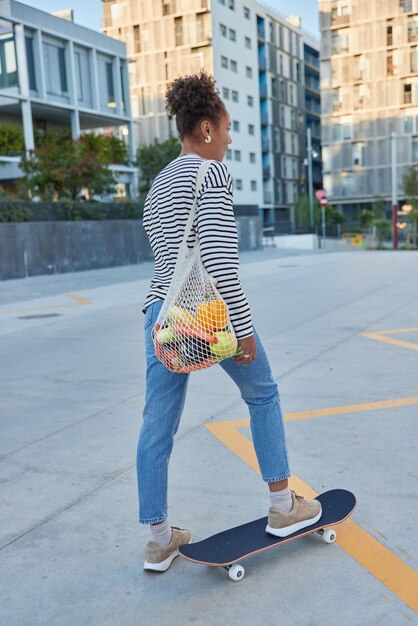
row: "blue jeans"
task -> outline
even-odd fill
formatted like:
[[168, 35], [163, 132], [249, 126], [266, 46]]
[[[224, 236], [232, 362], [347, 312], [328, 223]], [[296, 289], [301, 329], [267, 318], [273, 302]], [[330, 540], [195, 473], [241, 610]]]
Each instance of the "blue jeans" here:
[[[139, 438], [137, 453], [137, 464], [140, 522], [146, 524], [161, 522], [167, 518], [167, 492], [168, 466], [173, 444], [174, 436], [177, 432], [185, 401], [189, 374], [180, 374], [171, 372], [156, 358], [151, 334], [163, 301], [148, 305], [145, 314], [145, 340], [147, 371], [146, 376], [146, 392], [142, 426]], [[279, 481], [289, 477], [289, 471], [286, 442], [279, 394], [277, 385], [273, 378], [266, 354], [256, 332], [257, 359], [248, 366], [237, 364], [232, 358], [223, 361], [219, 364], [238, 386], [241, 396], [249, 408], [252, 437], [262, 477], [268, 483]]]

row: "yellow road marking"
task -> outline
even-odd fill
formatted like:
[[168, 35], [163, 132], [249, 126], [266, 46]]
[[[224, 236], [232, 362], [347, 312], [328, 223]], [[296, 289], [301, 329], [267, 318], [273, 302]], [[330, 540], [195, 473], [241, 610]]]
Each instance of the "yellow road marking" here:
[[70, 308], [81, 305], [91, 304], [91, 302], [75, 294], [68, 294], [66, 295], [78, 304], [66, 304], [52, 305], [33, 307], [25, 307], [0, 311], [0, 315], [11, 314], [25, 312], [47, 310], [52, 310], [64, 308]]
[[[335, 407], [323, 409], [310, 410], [301, 412], [288, 413], [284, 417], [285, 421], [293, 421], [312, 418], [331, 416], [335, 415], [346, 414], [390, 408], [418, 405], [418, 396], [391, 400], [379, 401]], [[249, 426], [249, 420], [247, 420], [248, 424]]]
[[91, 301], [88, 300], [80, 296], [78, 296], [75, 294], [67, 294], [67, 296], [77, 302], [78, 304], [83, 305], [91, 304]]
[[[374, 576], [413, 610], [418, 614], [418, 572], [405, 563], [375, 538], [349, 518], [341, 525], [338, 534], [338, 544]], [[258, 464], [252, 441], [237, 429], [249, 426], [249, 419], [243, 419], [228, 422], [210, 423], [205, 425], [208, 430], [230, 450], [250, 467], [260, 475]], [[308, 498], [316, 497], [316, 493], [310, 486], [301, 479], [292, 475], [290, 485], [294, 490]], [[408, 404], [418, 404], [418, 398], [407, 398]], [[321, 411], [321, 415], [328, 415], [327, 409]], [[312, 412], [305, 412], [309, 417], [313, 417]], [[351, 405], [350, 409], [355, 406], [367, 406], [365, 405]], [[380, 403], [369, 403], [375, 405]]]
[[418, 327], [413, 328], [408, 328], [385, 330], [373, 332], [360, 333], [362, 334], [360, 335], [370, 338], [374, 340], [404, 348], [416, 351], [418, 351], [418, 344], [411, 342], [403, 341], [395, 338], [389, 337], [384, 336], [390, 334], [398, 334], [410, 332], [418, 332]]

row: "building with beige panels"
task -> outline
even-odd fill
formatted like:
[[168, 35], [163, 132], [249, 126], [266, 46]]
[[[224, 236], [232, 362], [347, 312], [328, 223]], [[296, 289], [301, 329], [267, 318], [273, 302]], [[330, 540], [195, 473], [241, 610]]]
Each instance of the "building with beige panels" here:
[[293, 225], [293, 205], [304, 185], [304, 159], [306, 155], [306, 116], [303, 32], [295, 21], [290, 21], [265, 4], [251, 0], [106, 0], [103, 4], [103, 31], [110, 36], [125, 41], [129, 58], [132, 112], [140, 120], [138, 141], [145, 143], [166, 139], [176, 133], [174, 123], [167, 120], [164, 108], [164, 97], [169, 82], [178, 76], [197, 72], [203, 68], [216, 77], [218, 87], [231, 115], [233, 143], [226, 157], [234, 182], [235, 207], [238, 214], [262, 214], [265, 224], [277, 224], [282, 231], [291, 232]]
[[418, 162], [418, 0], [319, 0], [321, 33], [321, 69], [322, 139], [324, 170], [324, 186], [333, 203], [343, 210], [349, 220], [356, 220], [361, 209], [369, 206], [378, 198], [385, 198], [389, 210], [392, 190], [391, 181], [391, 134], [396, 133], [396, 155], [397, 193], [402, 204], [402, 180], [409, 167]]

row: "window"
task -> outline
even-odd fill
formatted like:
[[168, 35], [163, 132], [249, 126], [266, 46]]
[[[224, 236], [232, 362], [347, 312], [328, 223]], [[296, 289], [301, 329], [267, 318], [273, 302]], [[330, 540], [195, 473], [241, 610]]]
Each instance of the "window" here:
[[231, 149], [227, 149], [226, 158], [228, 160], [232, 160], [232, 151]]
[[237, 190], [242, 190], [242, 179], [236, 179], [235, 182], [235, 186]]
[[277, 81], [275, 77], [272, 77], [271, 80], [271, 88], [272, 96], [273, 98], [277, 98]]
[[228, 61], [227, 57], [223, 56], [221, 56], [221, 66], [224, 68], [228, 68]]
[[410, 84], [404, 84], [403, 89], [403, 100], [404, 104], [410, 104], [412, 101], [412, 85]]
[[113, 62], [106, 62], [106, 78], [108, 98], [107, 102], [107, 106], [112, 108], [116, 108], [115, 95], [114, 87], [113, 70]]
[[282, 102], [286, 102], [287, 100], [287, 83], [282, 79], [280, 79], [280, 98]]
[[409, 115], [406, 115], [403, 119], [403, 133], [406, 134], [411, 134], [413, 131], [413, 117]]
[[134, 44], [134, 52], [136, 53], [140, 53], [141, 51], [140, 29], [140, 28], [139, 24], [133, 26]]
[[236, 40], [236, 31], [232, 29], [229, 29], [229, 36], [230, 40], [235, 42]]
[[279, 47], [283, 49], [284, 49], [284, 31], [283, 26], [280, 25], [279, 28]]
[[387, 75], [389, 76], [393, 76], [393, 55], [391, 54], [390, 53], [387, 57]]
[[291, 128], [292, 130], [296, 130], [296, 120], [295, 113], [294, 109], [291, 109], [290, 113], [291, 119]]
[[360, 142], [353, 144], [353, 166], [356, 167], [362, 167], [364, 164], [364, 143]]
[[403, 9], [404, 12], [412, 12], [413, 9], [412, 4], [412, 0], [399, 0], [399, 4], [401, 9]]
[[412, 138], [412, 161], [417, 162], [418, 160], [418, 136], [417, 138], [416, 136]]
[[257, 191], [257, 181], [255, 180], [251, 180], [251, 191]]
[[241, 161], [241, 151], [239, 150], [235, 150], [234, 152], [234, 156], [236, 161]]
[[175, 17], [175, 45], [177, 46], [181, 46], [184, 44], [183, 35], [183, 18], [181, 17]]
[[245, 19], [250, 19], [250, 10], [249, 8], [244, 6], [243, 8], [244, 16]]
[[226, 3], [226, 0], [218, 0], [219, 4], [223, 5], [224, 7]]
[[295, 148], [295, 135], [292, 134], [291, 137], [291, 150], [292, 154], [294, 154], [296, 153]]
[[294, 105], [294, 89], [293, 85], [289, 85], [289, 94], [290, 104]]
[[34, 58], [33, 47], [33, 39], [27, 36], [26, 35], [25, 40], [26, 53], [28, 74], [29, 82], [29, 86], [30, 90], [36, 91], [37, 88], [36, 83], [36, 78]]
[[346, 29], [340, 29], [332, 31], [332, 53], [337, 54], [345, 53], [349, 52], [349, 29], [345, 28]]
[[251, 39], [249, 37], [245, 37], [245, 47], [249, 49], [251, 49]]
[[247, 98], [247, 103], [249, 107], [253, 107], [254, 105], [254, 100], [253, 96], [248, 95]]
[[231, 71], [235, 72], [236, 74], [237, 70], [237, 62], [233, 60], [231, 60], [230, 63], [230, 67]]
[[235, 10], [235, 0], [228, 0], [228, 3], [229, 9], [234, 10]]
[[408, 42], [414, 42], [418, 41], [418, 16], [414, 16], [409, 18], [408, 23]]
[[410, 63], [411, 73], [417, 73], [418, 71], [418, 49], [416, 46], [412, 46], [414, 47], [411, 47], [410, 59]]
[[227, 28], [224, 24], [220, 24], [219, 26], [220, 28], [220, 32], [221, 36], [226, 37], [227, 35]]
[[251, 164], [252, 163], [254, 164], [256, 161], [256, 154], [254, 152], [250, 152], [249, 155], [249, 159]]
[[45, 42], [43, 44], [45, 63], [47, 88], [47, 92], [52, 95], [64, 96], [68, 97], [68, 90], [66, 70], [65, 59], [65, 51], [63, 47]]
[[296, 80], [298, 83], [301, 82], [300, 65], [300, 63], [298, 62], [296, 62]]
[[233, 123], [233, 128], [234, 132], [239, 132], [240, 130], [240, 122], [236, 120], [234, 120]]
[[253, 124], [249, 124], [248, 127], [248, 131], [249, 135], [254, 135], [255, 133], [255, 126]]
[[248, 78], [252, 78], [253, 76], [253, 71], [251, 67], [247, 66], [246, 69], [246, 75]]
[[392, 46], [393, 44], [393, 27], [392, 25], [388, 25], [386, 30], [387, 46]]
[[224, 99], [229, 99], [230, 95], [229, 90], [229, 88], [223, 87], [222, 90], [222, 94]]
[[232, 101], [237, 103], [239, 100], [239, 95], [237, 91], [232, 90]]

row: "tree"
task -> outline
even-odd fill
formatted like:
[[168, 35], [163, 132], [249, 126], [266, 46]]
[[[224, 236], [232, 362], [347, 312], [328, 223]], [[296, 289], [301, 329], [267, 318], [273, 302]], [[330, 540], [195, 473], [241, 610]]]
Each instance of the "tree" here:
[[22, 129], [10, 123], [0, 124], [0, 155], [5, 156], [13, 156], [22, 154], [24, 151], [24, 138]]
[[123, 150], [117, 138], [110, 139], [102, 135], [91, 133], [83, 135], [77, 140], [72, 139], [70, 131], [66, 130], [41, 132], [37, 132], [35, 136], [35, 150], [28, 156], [22, 156], [21, 167], [24, 173], [21, 185], [32, 195], [36, 195], [45, 200], [71, 199], [76, 200], [85, 188], [90, 197], [105, 193], [111, 193], [114, 188], [115, 182], [112, 172], [108, 169], [108, 165], [113, 162], [115, 154], [123, 155]]
[[374, 228], [378, 239], [377, 244], [378, 248], [382, 248], [384, 239], [390, 236], [391, 232], [391, 222], [386, 219], [386, 201], [382, 198], [376, 198], [371, 208], [362, 210], [360, 214], [360, 223], [361, 227], [367, 229]]
[[140, 171], [140, 182], [139, 189], [142, 194], [146, 195], [151, 187], [153, 180], [160, 171], [174, 159], [179, 156], [181, 148], [180, 142], [177, 138], [173, 137], [161, 143], [157, 140], [152, 144], [140, 146], [137, 152], [137, 161]]
[[412, 207], [408, 214], [408, 220], [410, 224], [410, 227], [408, 235], [408, 244], [416, 247], [417, 243], [418, 210], [418, 177], [417, 166], [412, 166], [408, 171], [403, 178], [403, 188], [404, 188], [406, 204]]
[[[298, 226], [310, 226], [310, 216], [309, 195], [305, 193], [299, 195], [295, 204], [295, 221]], [[327, 205], [325, 209], [325, 215], [326, 223], [328, 226], [336, 224], [342, 224], [345, 218], [341, 212], [331, 205]], [[319, 227], [322, 223], [322, 209], [318, 201], [314, 198], [314, 225]]]

